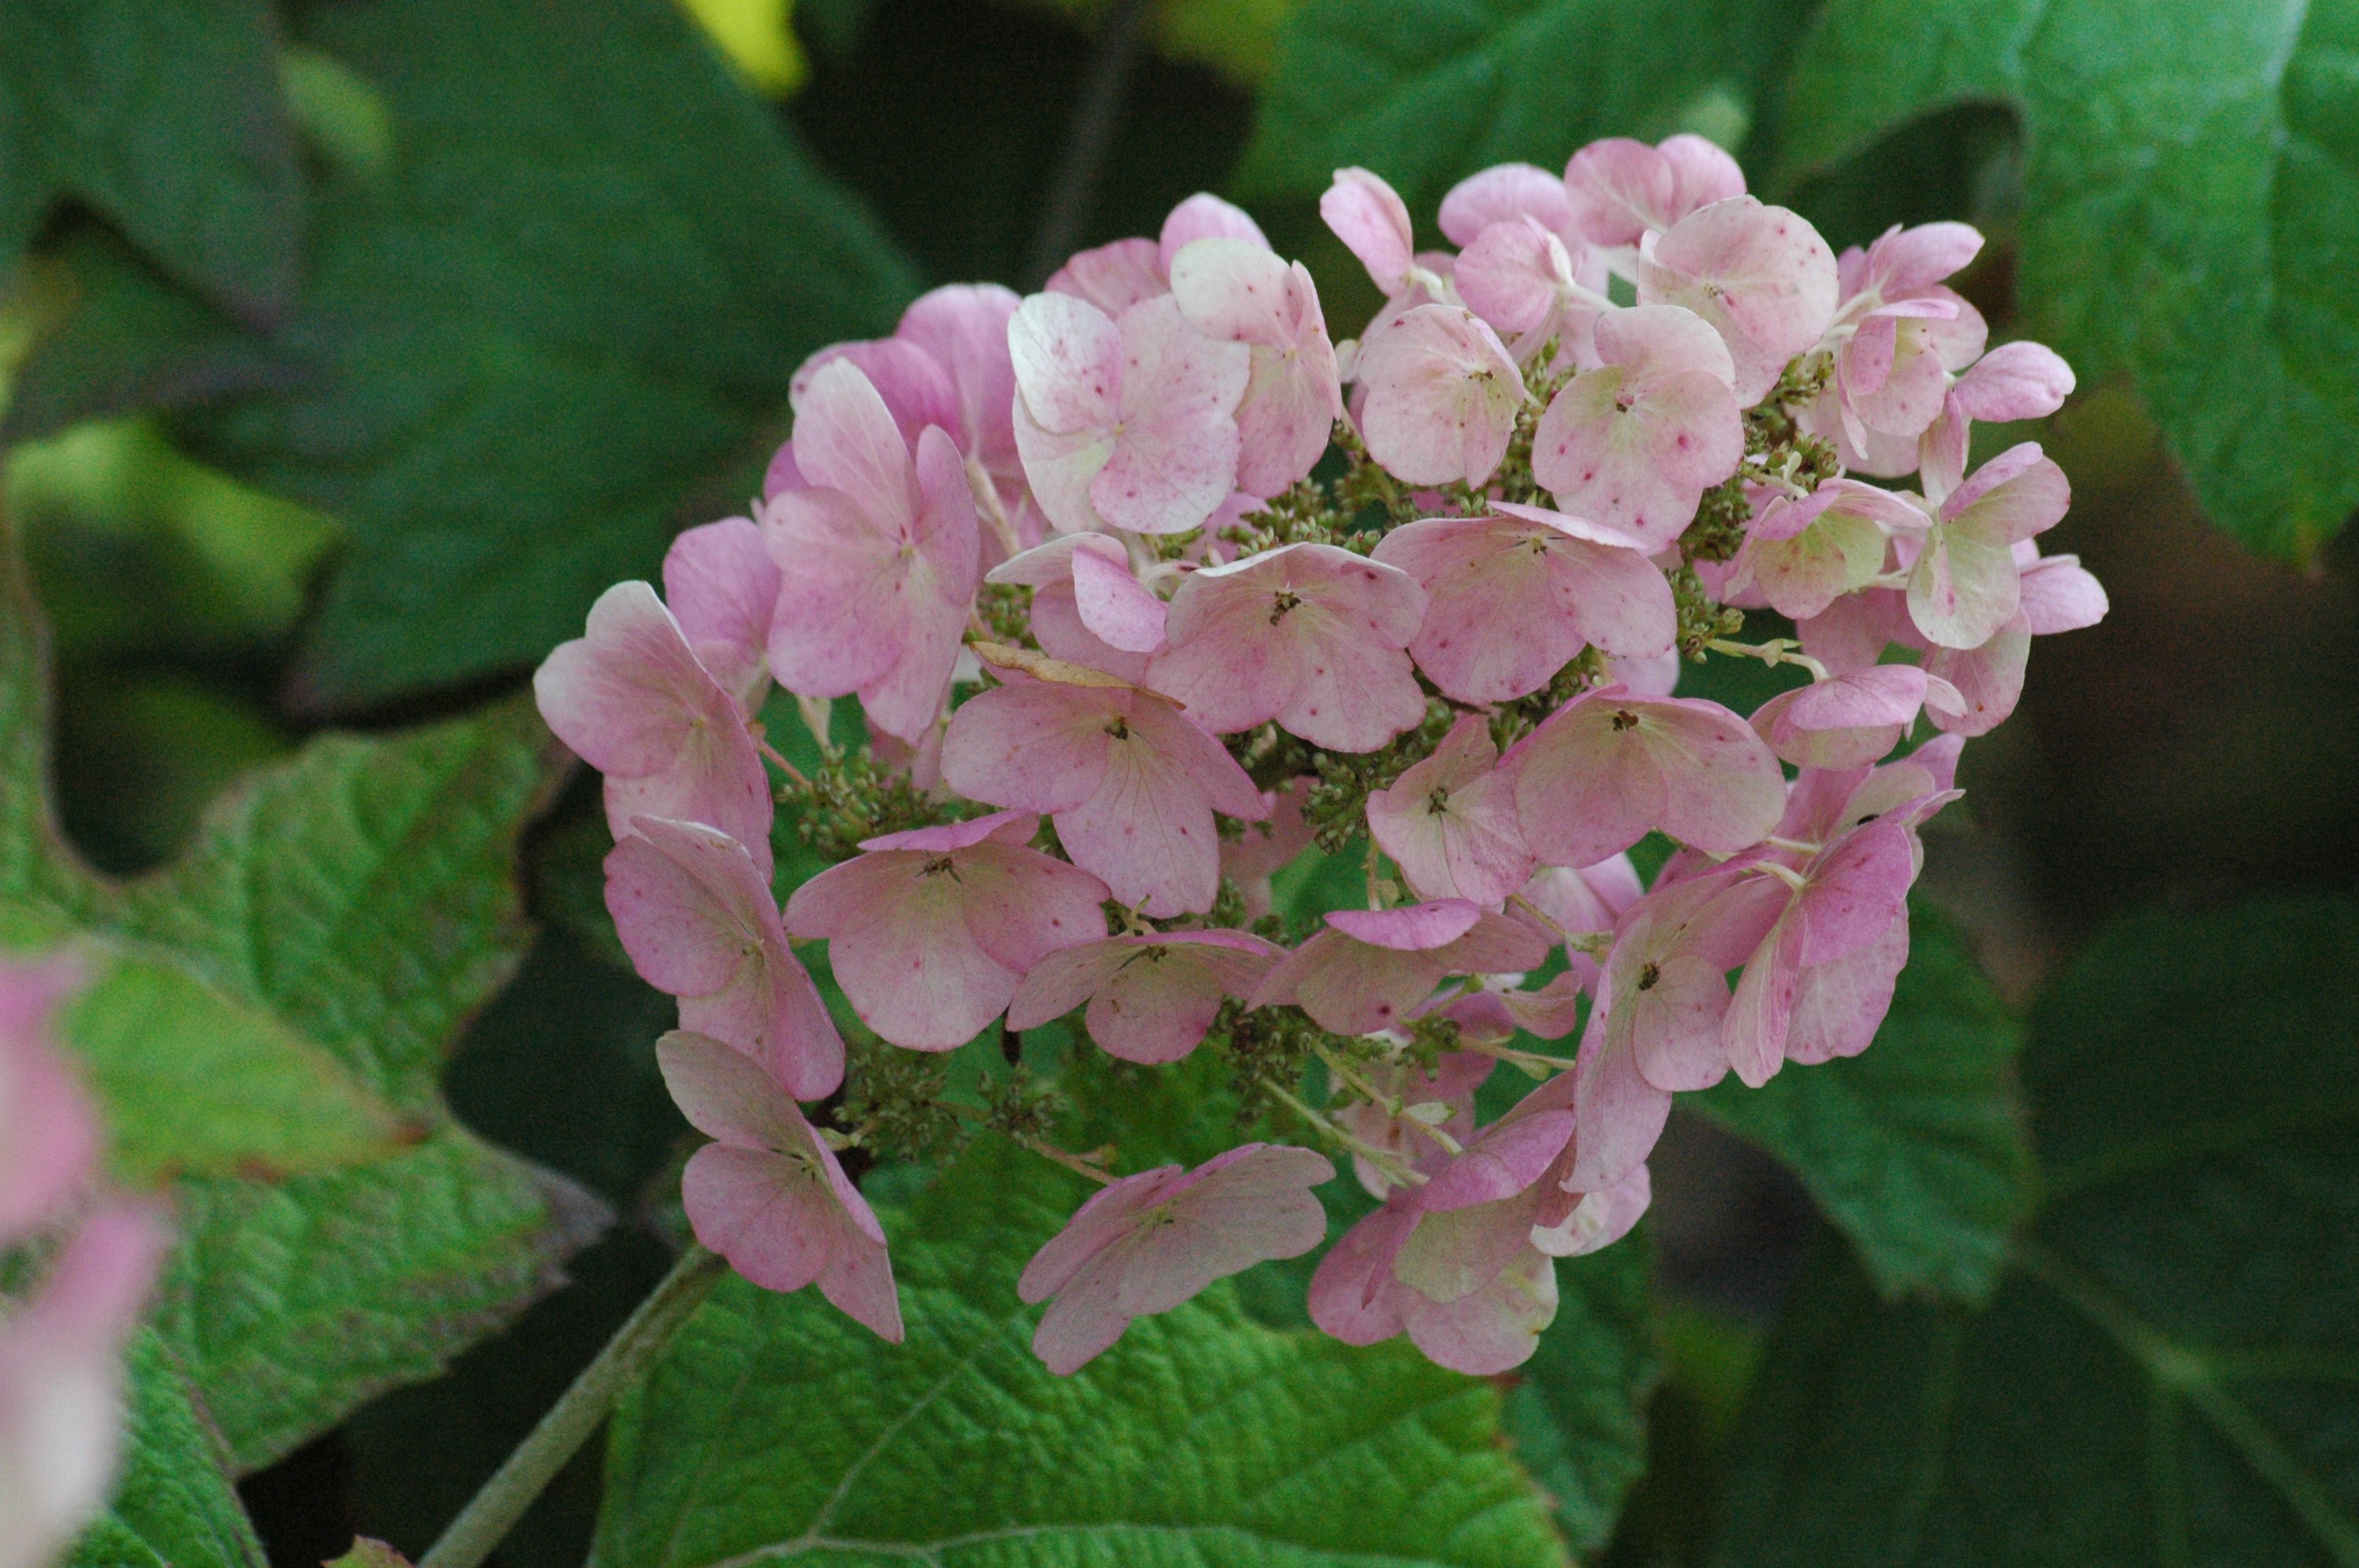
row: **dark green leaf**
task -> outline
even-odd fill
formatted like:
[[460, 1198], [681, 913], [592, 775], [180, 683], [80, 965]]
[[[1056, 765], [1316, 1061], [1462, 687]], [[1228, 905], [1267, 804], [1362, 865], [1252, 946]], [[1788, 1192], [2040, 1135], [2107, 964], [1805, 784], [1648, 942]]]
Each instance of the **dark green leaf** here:
[[1753, 1408], [1738, 1438], [1720, 1560], [1730, 1564], [1975, 1563], [2035, 1564], [2347, 1564], [2359, 1561], [2359, 1474], [2351, 1465], [2359, 1404], [2359, 904], [2344, 897], [2255, 903], [2201, 917], [2154, 914], [2126, 921], [2093, 945], [2035, 1011], [2023, 1069], [2049, 1193], [1988, 1309], [1878, 1302], [1864, 1275], [1832, 1249], [1819, 1260], [1774, 1335]]
[[301, 39], [380, 92], [395, 143], [388, 170], [332, 178], [320, 191], [309, 282], [273, 352], [301, 387], [223, 400], [189, 427], [202, 452], [244, 477], [339, 514], [353, 535], [305, 655], [320, 699], [353, 703], [529, 663], [578, 627], [594, 594], [617, 579], [651, 576], [676, 530], [743, 507], [782, 430], [788, 379], [805, 353], [831, 340], [886, 330], [916, 280], [856, 206], [810, 168], [670, 0], [615, 0], [519, 7], [494, 0], [392, 0], [308, 10]]
[[1774, 1153], [1799, 1174], [1820, 1206], [1853, 1242], [1886, 1295], [1927, 1290], [1972, 1301], [1988, 1297], [2004, 1262], [2007, 1236], [2030, 1202], [2031, 1162], [2011, 1076], [2020, 1029], [1950, 923], [1921, 902], [1911, 910], [1912, 949], [1888, 1015], [1870, 1049], [1855, 1058], [1784, 1070], [1757, 1091], [1730, 1079], [1681, 1103]]
[[1976, 0], [1932, 6], [1911, 0], [1832, 0], [1809, 38], [1793, 81], [1782, 161], [1788, 178], [1830, 168], [1916, 116], [1969, 103], [2007, 103], [2021, 114], [2027, 144], [2018, 282], [2026, 324], [2075, 362], [2084, 384], [2125, 372], [2157, 416], [2212, 517], [2258, 550], [2307, 558], [2359, 503], [2359, 457], [2343, 433], [2359, 422], [2359, 275], [2350, 253], [2359, 224], [2359, 7], [2278, 0]]
[[808, 1292], [778, 1297], [730, 1279], [616, 1417], [596, 1560], [609, 1568], [675, 1568], [741, 1560], [1020, 1565], [1083, 1563], [1279, 1567], [1346, 1563], [1550, 1564], [1562, 1559], [1541, 1501], [1499, 1448], [1497, 1396], [1481, 1383], [1433, 1368], [1402, 1344], [1355, 1351], [1308, 1332], [1277, 1332], [1249, 1322], [1224, 1284], [1173, 1313], [1135, 1323], [1120, 1345], [1071, 1379], [1052, 1378], [1028, 1350], [1037, 1312], [1016, 1302], [1014, 1277], [1079, 1199], [1079, 1182], [996, 1143], [982, 1147], [906, 1215], [889, 1215], [908, 1342], [887, 1346]]
[[1764, 74], [1796, 25], [1789, 6], [1758, 0], [1311, 0], [1288, 21], [1238, 182], [1254, 195], [1317, 194], [1338, 166], [1365, 165], [1393, 182], [1422, 222], [1451, 183], [1492, 163], [1522, 159], [1560, 169], [1574, 150], [1594, 137], [1622, 135], [1657, 139], [1680, 128], [1703, 131], [1727, 146], [1741, 144], [1755, 114]]
[[1558, 1262], [1560, 1309], [1533, 1358], [1519, 1369], [1502, 1418], [1516, 1456], [1552, 1499], [1559, 1522], [1576, 1552], [1594, 1552], [1612, 1535], [1626, 1492], [1645, 1470], [1647, 1444], [1645, 1411], [1662, 1368], [1654, 1347], [1649, 1249], [1643, 1231], [1597, 1253]]
[[55, 198], [69, 197], [95, 207], [173, 274], [250, 319], [275, 314], [294, 285], [300, 241], [301, 179], [282, 101], [273, 8], [266, 0], [13, 0], [0, 10], [0, 279], [7, 276]]
[[113, 1503], [90, 1527], [70, 1562], [70, 1568], [264, 1568], [266, 1558], [224, 1468], [226, 1456], [218, 1435], [193, 1405], [172, 1355], [159, 1336], [144, 1328], [133, 1339], [127, 1357], [130, 1393], [123, 1458]]

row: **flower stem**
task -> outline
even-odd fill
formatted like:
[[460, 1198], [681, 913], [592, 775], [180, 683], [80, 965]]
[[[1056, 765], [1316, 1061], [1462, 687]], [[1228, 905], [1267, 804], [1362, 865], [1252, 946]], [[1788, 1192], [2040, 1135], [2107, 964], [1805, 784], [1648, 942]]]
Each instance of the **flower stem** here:
[[622, 1393], [636, 1384], [728, 1270], [725, 1260], [692, 1243], [675, 1265], [419, 1562], [418, 1568], [478, 1568], [575, 1453], [600, 1429]]

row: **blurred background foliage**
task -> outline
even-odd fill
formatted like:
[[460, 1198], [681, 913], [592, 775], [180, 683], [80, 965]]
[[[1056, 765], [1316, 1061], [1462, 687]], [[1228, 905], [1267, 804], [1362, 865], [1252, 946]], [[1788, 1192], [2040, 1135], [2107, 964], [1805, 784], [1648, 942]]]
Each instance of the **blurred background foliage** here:
[[[1564, 1381], [1537, 1374], [1509, 1422], [1577, 1543], [1613, 1563], [2359, 1563], [2350, 1157], [2309, 1147], [2354, 1117], [2352, 883], [2359, 874], [2359, 549], [2342, 527], [2359, 498], [2359, 4], [2342, 0], [19, 0], [0, 9], [0, 492], [52, 636], [54, 795], [73, 846], [102, 871], [137, 873], [179, 853], [223, 788], [332, 725], [375, 732], [468, 711], [507, 691], [613, 579], [650, 575], [675, 530], [742, 507], [787, 425], [787, 378], [820, 343], [882, 331], [922, 286], [974, 277], [1033, 287], [1062, 249], [1145, 232], [1196, 189], [1235, 196], [1312, 269], [1339, 336], [1377, 298], [1314, 211], [1333, 166], [1364, 163], [1400, 186], [1420, 226], [1456, 178], [1505, 157], [1555, 165], [1593, 136], [1703, 132], [1843, 246], [1898, 222], [1967, 217], [1993, 240], [1963, 286], [2001, 333], [2042, 336], [2080, 367], [2082, 392], [2037, 438], [2073, 478], [2075, 509], [2045, 546], [2081, 554], [2114, 600], [2104, 625], [2041, 643], [2017, 719], [1966, 752], [1967, 799], [1932, 835], [1926, 888], [1957, 935], [1952, 1018], [1979, 1019], [1953, 1078], [1860, 1087], [1855, 1135], [1892, 1169], [1832, 1174], [1796, 1141], [1827, 1108], [1682, 1109], [1657, 1161], [1651, 1328], [1640, 1282], [1567, 1273], [1570, 1325], [1634, 1320], [1612, 1387], [1582, 1385], [1612, 1433], [1538, 1409]], [[387, 1394], [243, 1484], [274, 1562], [319, 1561], [360, 1529], [420, 1548], [665, 1265], [654, 1193], [681, 1150], [651, 1058], [669, 1005], [615, 964], [595, 900], [595, 782], [576, 778], [525, 846], [527, 897], [543, 927], [509, 987], [472, 1019], [443, 1083], [462, 1120], [593, 1193], [624, 1220], [571, 1265], [576, 1281], [435, 1380]], [[2011, 1055], [2020, 1031], [2036, 1176], [2006, 1175], [1975, 1280], [1906, 1271], [1849, 1213], [1945, 1184], [1927, 1157], [1969, 1114], [2022, 1119]], [[2176, 1216], [2060, 1179], [2105, 1138], [2091, 1119], [2174, 1127], [2173, 1093], [2228, 1106], [2263, 1072], [2316, 1093], [2251, 1108], [2280, 1150], [2174, 1145], [2148, 1184]], [[579, 1562], [598, 1505], [595, 1464], [571, 1470], [499, 1561]], [[2147, 1339], [2059, 1316], [2103, 1278], [2145, 1304]], [[2230, 1363], [2189, 1343], [2276, 1361], [2239, 1418], [2216, 1416]], [[2274, 1460], [2165, 1423], [2257, 1422]], [[2055, 1387], [2082, 1419], [2040, 1431]]]

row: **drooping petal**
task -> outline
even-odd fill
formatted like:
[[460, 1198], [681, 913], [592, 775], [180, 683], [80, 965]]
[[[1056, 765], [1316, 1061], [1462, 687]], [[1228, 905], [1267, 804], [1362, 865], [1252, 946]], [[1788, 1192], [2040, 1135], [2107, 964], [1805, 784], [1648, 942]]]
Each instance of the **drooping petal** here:
[[1549, 1227], [1535, 1227], [1530, 1239], [1537, 1249], [1550, 1257], [1580, 1256], [1598, 1250], [1626, 1235], [1651, 1203], [1651, 1184], [1648, 1168], [1641, 1163], [1608, 1188], [1583, 1194], [1563, 1219]]
[[1365, 266], [1379, 289], [1389, 297], [1398, 295], [1408, 287], [1408, 275], [1414, 263], [1413, 232], [1406, 204], [1388, 183], [1366, 169], [1354, 167], [1336, 170], [1331, 186], [1319, 203], [1321, 219]]

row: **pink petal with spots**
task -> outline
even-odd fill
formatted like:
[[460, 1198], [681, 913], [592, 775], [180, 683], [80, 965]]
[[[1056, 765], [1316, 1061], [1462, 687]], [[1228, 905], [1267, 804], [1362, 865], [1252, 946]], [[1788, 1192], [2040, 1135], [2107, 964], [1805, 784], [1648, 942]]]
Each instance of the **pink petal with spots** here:
[[1734, 391], [1742, 406], [1756, 403], [1775, 385], [1788, 361], [1815, 344], [1833, 318], [1839, 288], [1834, 257], [1816, 231], [1799, 216], [1783, 208], [1764, 206], [1749, 196], [1736, 196], [1704, 206], [1673, 224], [1640, 255], [1637, 282], [1640, 303], [1680, 305], [1704, 318], [1725, 340], [1737, 373]]
[[1774, 754], [1741, 719], [1717, 704], [1691, 699], [1640, 699], [1609, 687], [1588, 694], [1558, 711], [1510, 754], [1517, 772], [1517, 804], [1527, 843], [1544, 863], [1586, 865], [1627, 848], [1652, 827], [1701, 849], [1725, 854], [1747, 848], [1773, 830], [1785, 806], [1784, 781]]
[[1251, 346], [1250, 377], [1235, 413], [1241, 440], [1237, 488], [1257, 495], [1273, 495], [1308, 473], [1328, 445], [1332, 424], [1344, 414], [1337, 364], [1310, 275], [1299, 263], [1288, 264], [1265, 248], [1241, 240], [1217, 239], [1191, 243], [1173, 265], [1173, 296], [1190, 327], [1208, 336]]
[[1928, 701], [1929, 680], [1945, 697], [1955, 697], [1945, 682], [1915, 665], [1873, 665], [1777, 695], [1753, 715], [1752, 726], [1783, 760], [1804, 767], [1839, 769], [1865, 766], [1890, 752]]
[[1433, 754], [1407, 769], [1391, 787], [1370, 795], [1366, 806], [1367, 822], [1377, 845], [1397, 863], [1412, 889], [1424, 898], [1463, 899], [1484, 904], [1498, 904], [1530, 877], [1535, 861], [1523, 844], [1511, 778], [1495, 771], [1497, 756], [1484, 717], [1469, 714], [1454, 726]]
[[1123, 935], [1058, 950], [1027, 973], [1008, 1010], [1008, 1025], [1018, 1030], [1035, 1028], [1087, 1003], [1086, 1023], [1091, 1038], [1112, 1055], [1149, 1065], [1180, 1060], [1201, 1044], [1226, 998], [1248, 996], [1262, 975], [1282, 956], [1282, 949], [1247, 933], [1209, 930], [1147, 935]]
[[1328, 545], [1302, 543], [1190, 574], [1172, 598], [1166, 625], [1169, 646], [1149, 667], [1148, 684], [1184, 705], [1191, 719], [1215, 733], [1230, 733], [1275, 719], [1287, 730], [1320, 746], [1368, 752], [1423, 720], [1425, 706], [1405, 650], [1425, 615], [1426, 595], [1412, 579], [1391, 567]]
[[1478, 487], [1488, 481], [1506, 451], [1519, 407], [1529, 398], [1520, 371], [1492, 329], [1472, 312], [1461, 307], [1436, 304], [1417, 307], [1364, 343], [1357, 369], [1358, 383], [1367, 394], [1358, 418], [1371, 455], [1397, 478], [1415, 486], [1461, 482]]
[[777, 567], [770, 559], [760, 528], [748, 518], [734, 517], [683, 531], [665, 556], [663, 574], [667, 603], [699, 660], [747, 714], [757, 711], [767, 688], [766, 642], [780, 585]]
[[1560, 236], [1534, 218], [1521, 217], [1486, 226], [1460, 257], [1453, 276], [1465, 304], [1498, 332], [1524, 334], [1550, 323], [1563, 302], [1563, 294], [1573, 282], [1571, 256]]
[[1678, 174], [1658, 150], [1635, 139], [1615, 137], [1591, 142], [1573, 155], [1564, 178], [1573, 220], [1589, 243], [1604, 246], [1635, 245], [1647, 230], [1668, 227], [1678, 193]]

